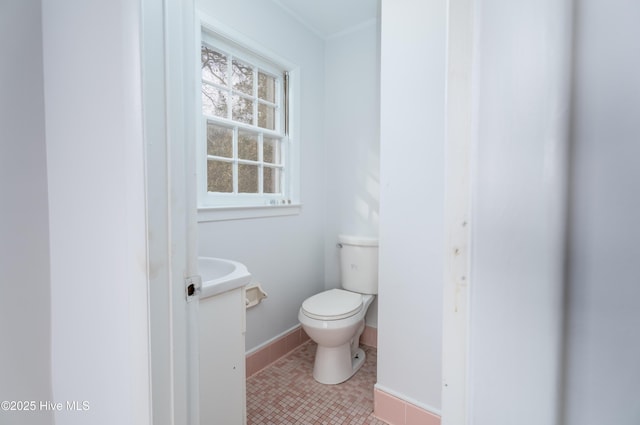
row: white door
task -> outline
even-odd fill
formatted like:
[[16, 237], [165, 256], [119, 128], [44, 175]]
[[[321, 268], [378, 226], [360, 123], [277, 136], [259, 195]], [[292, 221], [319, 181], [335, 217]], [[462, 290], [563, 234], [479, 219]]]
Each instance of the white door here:
[[142, 0], [143, 16], [142, 49], [142, 75], [145, 142], [146, 149], [148, 238], [150, 288], [152, 401], [154, 425], [198, 424], [198, 363], [197, 314], [198, 302], [186, 302], [185, 278], [196, 274], [196, 209], [194, 163], [194, 148], [187, 142], [193, 139], [193, 103], [188, 100], [193, 96], [192, 61], [184, 58], [193, 57], [194, 15], [193, 0]]

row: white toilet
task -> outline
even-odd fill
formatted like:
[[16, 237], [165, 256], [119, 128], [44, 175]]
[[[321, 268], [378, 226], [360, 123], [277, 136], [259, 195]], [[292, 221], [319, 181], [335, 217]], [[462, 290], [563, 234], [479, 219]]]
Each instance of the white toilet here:
[[325, 384], [337, 384], [345, 381], [355, 374], [364, 363], [365, 353], [359, 346], [359, 340], [365, 325], [365, 315], [378, 290], [378, 239], [339, 235], [342, 289], [331, 289], [315, 295], [305, 300], [300, 308], [298, 318], [303, 328], [312, 340], [318, 344], [315, 358], [313, 376], [316, 381]]

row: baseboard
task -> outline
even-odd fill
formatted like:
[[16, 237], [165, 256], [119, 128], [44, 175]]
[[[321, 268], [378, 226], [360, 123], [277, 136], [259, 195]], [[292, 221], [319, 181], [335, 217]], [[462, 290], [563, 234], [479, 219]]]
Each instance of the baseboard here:
[[309, 338], [299, 325], [281, 336], [275, 338], [270, 342], [265, 345], [260, 347], [246, 356], [246, 377], [248, 378], [266, 367], [297, 348], [301, 345], [309, 340]]
[[365, 328], [360, 338], [360, 344], [375, 348], [377, 348], [377, 328], [369, 326], [365, 326]]
[[[264, 345], [259, 347], [250, 353], [246, 355], [246, 377], [248, 378], [297, 348], [309, 340], [308, 335], [304, 331], [299, 324], [298, 326], [273, 339]], [[377, 348], [377, 329], [372, 327], [366, 326], [359, 343], [372, 347]]]
[[379, 419], [386, 422], [390, 425], [441, 425], [441, 419], [440, 415], [395, 396], [381, 389], [377, 384], [374, 390], [374, 415]]

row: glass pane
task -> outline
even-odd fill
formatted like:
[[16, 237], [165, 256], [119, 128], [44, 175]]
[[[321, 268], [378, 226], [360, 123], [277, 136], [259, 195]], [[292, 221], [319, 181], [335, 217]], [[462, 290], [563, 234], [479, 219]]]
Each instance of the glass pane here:
[[207, 164], [207, 187], [209, 192], [227, 192], [225, 193], [233, 192], [233, 170], [232, 163], [213, 160], [209, 160]]
[[232, 98], [232, 119], [236, 121], [251, 124], [253, 124], [253, 101], [250, 100], [237, 95], [233, 95]]
[[263, 104], [258, 104], [258, 126], [262, 128], [270, 129], [271, 130], [275, 130], [275, 108], [271, 106]]
[[232, 64], [232, 77], [233, 89], [240, 91], [245, 94], [253, 96], [253, 69], [249, 66], [233, 59]]
[[201, 49], [202, 78], [224, 86], [228, 85], [226, 76], [228, 67], [227, 58], [224, 54], [215, 51], [203, 45]]
[[280, 178], [281, 170], [276, 168], [264, 167], [263, 176], [263, 193], [280, 193], [281, 183]]
[[267, 137], [265, 136], [263, 139], [263, 161], [274, 164], [281, 164], [280, 146], [280, 140], [278, 139]]
[[218, 126], [209, 122], [207, 125], [207, 155], [212, 155], [231, 158], [233, 155], [233, 130], [225, 127]]
[[256, 134], [240, 130], [238, 133], [238, 154], [240, 159], [244, 159], [256, 161], [258, 160], [258, 135]]
[[258, 76], [258, 96], [259, 98], [270, 102], [275, 103], [275, 78], [259, 71]]
[[217, 89], [210, 85], [202, 83], [202, 104], [203, 114], [208, 115], [222, 117], [227, 117], [228, 110], [227, 107], [227, 93]]
[[238, 164], [238, 191], [241, 193], [258, 193], [258, 166], [254, 165], [244, 164]]

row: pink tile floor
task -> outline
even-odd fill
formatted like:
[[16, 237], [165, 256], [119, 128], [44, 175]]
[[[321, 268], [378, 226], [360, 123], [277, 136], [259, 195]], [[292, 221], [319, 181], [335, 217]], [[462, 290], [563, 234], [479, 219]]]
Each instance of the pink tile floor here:
[[313, 425], [317, 424], [328, 425], [346, 424], [355, 425], [383, 425], [387, 424], [373, 416], [373, 388], [376, 381], [376, 367], [377, 353], [375, 348], [363, 346], [366, 356], [365, 363], [355, 376], [342, 384], [334, 385], [324, 385], [316, 382], [312, 376], [313, 363], [316, 347], [314, 341], [309, 341], [262, 371], [250, 377], [247, 381], [247, 425]]

